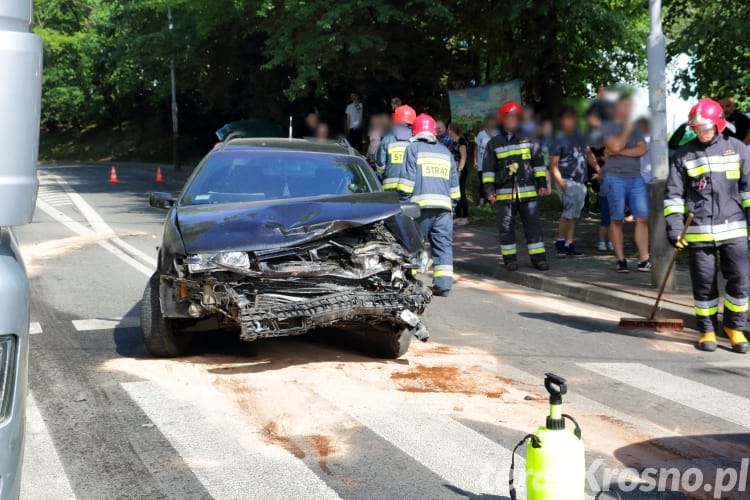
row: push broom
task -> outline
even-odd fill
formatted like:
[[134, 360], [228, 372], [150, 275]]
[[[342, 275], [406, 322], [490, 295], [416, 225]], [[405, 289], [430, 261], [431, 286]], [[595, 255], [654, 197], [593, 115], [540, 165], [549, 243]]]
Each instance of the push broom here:
[[[667, 330], [682, 331], [684, 327], [682, 319], [655, 319], [659, 304], [663, 295], [669, 277], [673, 270], [680, 249], [675, 247], [666, 272], [663, 277], [657, 297], [650, 314], [649, 318], [621, 318], [619, 322], [619, 327], [626, 328], [643, 328]], [[680, 240], [685, 237], [688, 228], [692, 222], [694, 214], [689, 212], [680, 236]]]

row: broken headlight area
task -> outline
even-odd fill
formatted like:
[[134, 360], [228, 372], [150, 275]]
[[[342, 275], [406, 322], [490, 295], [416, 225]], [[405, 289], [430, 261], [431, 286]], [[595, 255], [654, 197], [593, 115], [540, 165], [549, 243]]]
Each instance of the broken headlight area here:
[[248, 252], [229, 252], [190, 255], [177, 264], [183, 268], [180, 277], [165, 277], [166, 289], [162, 291], [163, 304], [171, 302], [172, 308], [165, 307], [165, 314], [170, 317], [199, 319], [216, 315], [222, 325], [241, 327], [243, 339], [301, 334], [317, 327], [330, 326], [355, 326], [370, 322], [380, 323], [387, 322], [416, 331], [425, 329], [418, 317], [431, 299], [431, 293], [415, 276], [414, 270], [423, 271], [431, 264], [428, 254], [422, 249], [410, 252], [392, 236], [381, 222], [368, 227], [342, 232], [326, 239], [301, 246]]

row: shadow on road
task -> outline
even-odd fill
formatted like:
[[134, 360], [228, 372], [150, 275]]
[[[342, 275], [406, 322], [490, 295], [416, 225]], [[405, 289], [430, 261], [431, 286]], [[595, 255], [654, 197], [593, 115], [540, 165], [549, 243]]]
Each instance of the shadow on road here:
[[519, 316], [530, 319], [539, 320], [579, 330], [583, 333], [598, 333], [618, 335], [671, 342], [693, 346], [696, 341], [692, 339], [677, 337], [666, 332], [660, 333], [652, 330], [638, 329], [626, 329], [620, 328], [610, 321], [593, 318], [576, 316], [570, 316], [554, 313], [544, 313], [518, 312]]

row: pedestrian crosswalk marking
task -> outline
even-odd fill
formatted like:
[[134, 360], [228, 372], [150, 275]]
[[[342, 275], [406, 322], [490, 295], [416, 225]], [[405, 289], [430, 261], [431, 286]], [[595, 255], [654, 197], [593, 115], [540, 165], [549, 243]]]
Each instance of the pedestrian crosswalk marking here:
[[265, 500], [278, 500], [311, 498], [318, 499], [339, 499], [338, 495], [301, 461], [282, 448], [264, 443], [260, 438], [260, 429], [253, 429], [247, 418], [240, 415], [224, 412], [206, 415], [189, 402], [173, 399], [149, 382], [131, 382], [120, 384], [180, 455], [206, 489], [211, 497], [218, 500], [248, 498], [261, 498]]
[[[473, 430], [445, 415], [425, 412], [418, 407], [401, 402], [397, 405], [367, 409], [358, 404], [348, 404], [342, 401], [342, 392], [334, 394], [320, 393], [329, 401], [350, 415], [356, 420], [444, 479], [451, 485], [465, 491], [471, 497], [486, 495], [508, 495], [508, 471], [512, 452]], [[524, 495], [524, 482], [520, 475], [515, 482], [522, 498]], [[523, 460], [517, 456], [516, 470], [521, 476], [524, 469]]]
[[75, 497], [49, 433], [37, 406], [34, 396], [30, 393], [27, 398], [26, 415], [25, 447], [20, 500], [61, 500], [74, 499]]
[[102, 330], [112, 330], [118, 328], [138, 328], [140, 325], [140, 320], [136, 317], [127, 316], [122, 318], [96, 319], [86, 319], [72, 320], [72, 324], [77, 331], [82, 332]]
[[40, 323], [38, 322], [30, 322], [29, 325], [29, 335], [34, 335], [43, 333], [42, 327]]
[[[638, 363], [581, 363], [579, 366], [609, 378], [655, 395], [665, 399], [745, 427], [749, 427], [747, 417], [750, 413], [750, 400], [722, 390], [681, 377]], [[721, 401], [721, 405], [717, 405], [717, 401]]]

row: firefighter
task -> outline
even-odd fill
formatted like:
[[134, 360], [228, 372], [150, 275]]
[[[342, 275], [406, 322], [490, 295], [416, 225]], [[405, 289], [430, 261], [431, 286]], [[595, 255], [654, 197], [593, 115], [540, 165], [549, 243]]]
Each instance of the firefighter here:
[[382, 181], [383, 190], [396, 190], [403, 164], [405, 151], [412, 136], [412, 129], [416, 116], [414, 109], [406, 104], [396, 107], [392, 116], [392, 127], [389, 133], [382, 140], [376, 154], [377, 171]]
[[[723, 331], [729, 339], [735, 352], [746, 353], [750, 347], [744, 333], [748, 310], [749, 265], [748, 260], [748, 217], [750, 213], [750, 152], [739, 140], [723, 135], [727, 123], [721, 106], [715, 101], [704, 97], [690, 110], [688, 126], [693, 129], [697, 137], [678, 149], [673, 158], [665, 193], [664, 209], [668, 238], [676, 248], [689, 248], [690, 272], [700, 337], [697, 347], [705, 351], [714, 351], [717, 347], [716, 333], [719, 298], [717, 276], [719, 267], [726, 281], [724, 300]], [[695, 215], [684, 238], [680, 237], [686, 215], [691, 212]]]
[[547, 195], [547, 170], [542, 150], [539, 144], [533, 142], [519, 134], [520, 121], [523, 111], [522, 106], [515, 101], [507, 101], [498, 108], [497, 119], [500, 133], [491, 140], [486, 147], [483, 162], [483, 184], [487, 201], [498, 205], [497, 211], [501, 250], [504, 264], [507, 270], [514, 271], [518, 269], [515, 229], [516, 214], [519, 214], [524, 227], [527, 246], [532, 264], [536, 269], [544, 271], [549, 269], [547, 262], [538, 210], [537, 197]]
[[439, 142], [436, 136], [435, 120], [430, 115], [420, 114], [415, 120], [413, 127], [414, 136], [406, 149], [404, 164], [397, 185], [401, 200], [415, 203], [421, 207], [421, 215], [418, 222], [423, 238], [429, 241], [434, 266], [433, 279], [433, 293], [438, 296], [448, 296], [453, 284], [453, 224], [452, 211], [460, 197], [457, 167], [453, 156], [447, 148]]

